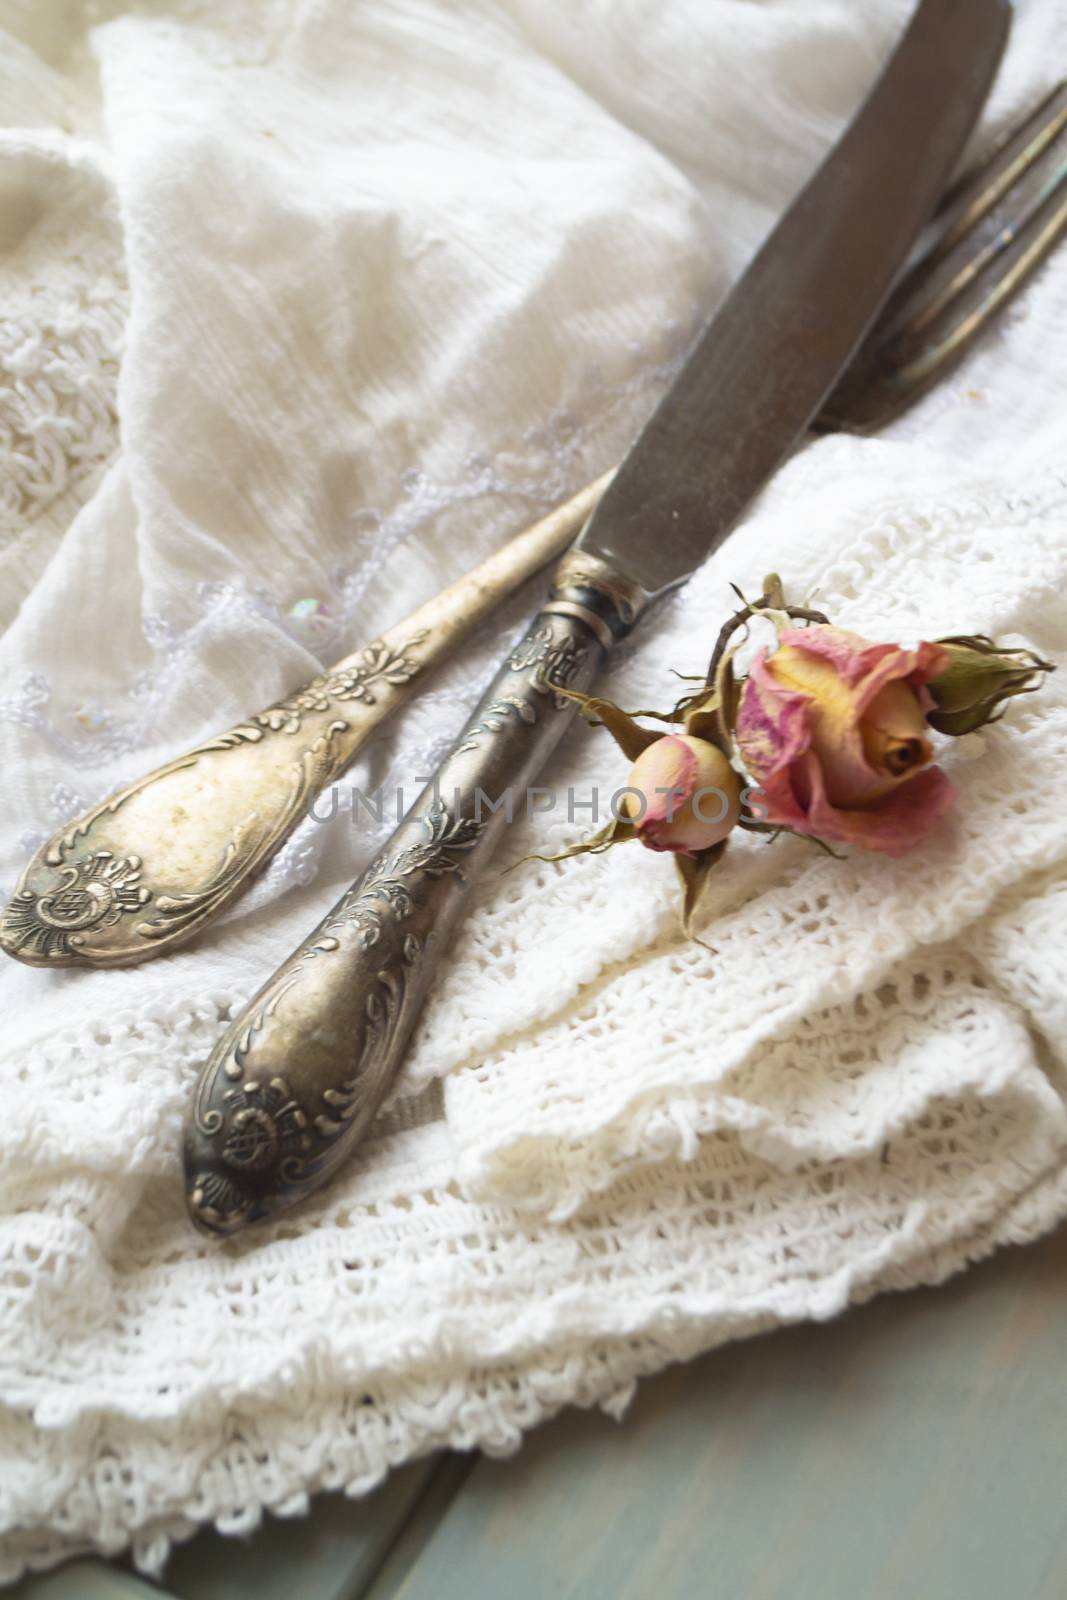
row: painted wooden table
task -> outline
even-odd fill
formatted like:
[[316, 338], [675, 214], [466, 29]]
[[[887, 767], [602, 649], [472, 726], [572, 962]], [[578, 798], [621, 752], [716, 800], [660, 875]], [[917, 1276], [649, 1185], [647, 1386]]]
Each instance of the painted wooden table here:
[[103, 1562], [79, 1561], [8, 1591], [13, 1600], [124, 1600], [163, 1594], [183, 1600], [473, 1600], [692, 1600], [1064, 1600], [1067, 1595], [1067, 1383], [1067, 1229], [1031, 1248], [1007, 1251], [939, 1289], [885, 1297], [828, 1324], [794, 1328], [726, 1348], [644, 1384], [624, 1424], [572, 1411], [537, 1432], [511, 1462], [443, 1455], [400, 1471], [362, 1503], [324, 1495], [306, 1520], [269, 1524], [246, 1543], [204, 1533], [174, 1554], [161, 1590]]

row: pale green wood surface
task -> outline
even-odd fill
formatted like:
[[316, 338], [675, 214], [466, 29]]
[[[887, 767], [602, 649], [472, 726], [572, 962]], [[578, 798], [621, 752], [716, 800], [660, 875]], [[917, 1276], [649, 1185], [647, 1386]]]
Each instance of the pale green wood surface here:
[[27, 1580], [5, 1591], [5, 1600], [55, 1600], [160, 1600], [159, 1591], [120, 1569], [92, 1559], [78, 1560], [70, 1562], [52, 1572]]
[[533, 1436], [513, 1463], [480, 1462], [408, 1572], [383, 1574], [367, 1600], [471, 1600], [471, 1596], [573, 1600], [930, 1600], [1063, 1600], [1067, 1595], [1067, 1381], [1067, 1299], [1064, 1295], [1066, 1232], [1030, 1250], [1009, 1251], [939, 1290], [885, 1297], [831, 1324], [792, 1329], [725, 1349], [645, 1385], [622, 1427], [602, 1417], [569, 1414]]
[[[939, 1289], [886, 1296], [829, 1324], [791, 1329], [724, 1349], [644, 1384], [624, 1424], [572, 1411], [537, 1432], [511, 1462], [452, 1456], [406, 1468], [362, 1503], [323, 1496], [306, 1520], [270, 1524], [248, 1542], [201, 1535], [175, 1554], [162, 1593], [194, 1600], [543, 1600], [895, 1600], [1067, 1600], [1067, 1381], [1067, 1230], [1032, 1248], [1007, 1251]], [[134, 1600], [147, 1590], [117, 1568], [82, 1561], [10, 1592], [21, 1600]]]

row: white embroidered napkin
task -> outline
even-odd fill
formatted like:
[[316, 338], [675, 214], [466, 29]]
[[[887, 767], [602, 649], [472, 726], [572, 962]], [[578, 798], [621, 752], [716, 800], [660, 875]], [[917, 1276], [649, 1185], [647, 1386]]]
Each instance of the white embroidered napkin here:
[[[671, 874], [642, 851], [491, 877], [433, 1005], [383, 1133], [324, 1196], [270, 1228], [224, 1245], [198, 1236], [186, 1220], [177, 1169], [180, 1122], [198, 1069], [229, 1015], [326, 909], [381, 841], [365, 828], [307, 826], [245, 906], [193, 948], [124, 973], [39, 972], [4, 963], [0, 1083], [0, 1581], [80, 1549], [133, 1550], [147, 1571], [201, 1521], [244, 1532], [268, 1509], [293, 1515], [320, 1486], [364, 1492], [397, 1462], [439, 1445], [513, 1449], [526, 1429], [565, 1403], [623, 1405], [638, 1375], [779, 1320], [829, 1315], [876, 1290], [938, 1279], [997, 1244], [1048, 1228], [1065, 1209], [1062, 1029], [1063, 692], [1058, 679], [969, 753], [955, 747], [960, 813], [934, 846], [902, 864], [821, 861], [794, 843], [730, 851], [706, 952], [677, 940]], [[689, 337], [861, 97], [906, 16], [905, 0], [669, 1], [639, 18], [626, 0], [548, 6], [541, 0], [100, 1], [82, 8], [0, 2], [0, 469], [1, 870], [8, 886], [38, 840], [124, 780], [272, 699], [406, 610], [617, 456], [652, 404]], [[734, 580], [753, 586], [772, 564], [851, 625], [890, 635], [983, 626], [1062, 650], [1064, 263], [1055, 261], [962, 373], [882, 441], [828, 440], [797, 455], [735, 538], [619, 660], [610, 686], [621, 699], [664, 699], [669, 669], [701, 662]], [[492, 623], [352, 772], [361, 787], [413, 783], [444, 750], [534, 591]], [[986, 141], [1048, 87], [1067, 16], [1062, 0], [1029, 0], [985, 123]], [[551, 777], [583, 787], [614, 769], [604, 736], [577, 729]], [[560, 842], [582, 824], [557, 815], [508, 839], [505, 860]]]
[[[1067, 868], [1067, 814], [1051, 799], [1067, 781], [1067, 686], [1053, 678], [1039, 698], [1016, 707], [1004, 723], [960, 744], [946, 740], [941, 760], [959, 789], [954, 816], [900, 863], [852, 851], [834, 861], [802, 841], [735, 840], [709, 887], [702, 945], [679, 943], [674, 871], [634, 845], [552, 866], [521, 868], [490, 886], [424, 1027], [411, 1071], [449, 1069], [445, 1104], [470, 1192], [565, 1214], [588, 1194], [652, 1159], [692, 1154], [701, 1135], [729, 1129], [758, 1162], [855, 1161], [877, 1152], [907, 1128], [948, 1116], [958, 1095], [994, 1096], [1032, 1084], [1034, 1131], [1043, 1145], [1050, 1123], [1045, 1068], [1065, 1051], [1019, 1004], [1027, 984], [989, 940], [990, 919], [1061, 881]], [[729, 602], [728, 578], [757, 593], [764, 567], [781, 571], [791, 594], [812, 594], [833, 619], [871, 638], [910, 639], [964, 630], [1027, 641], [1055, 659], [1065, 644], [1065, 615], [1055, 598], [1067, 581], [1067, 489], [1058, 468], [1067, 438], [1056, 414], [1025, 457], [1004, 449], [1001, 405], [1011, 405], [1011, 368], [1002, 361], [978, 405], [971, 466], [938, 454], [938, 418], [922, 423], [922, 441], [831, 441], [785, 472], [756, 513], [674, 603], [667, 632], [637, 643], [634, 659], [618, 669], [608, 691], [624, 705], [670, 703], [671, 671], [700, 671]], [[624, 782], [625, 766], [604, 734], [572, 739], [554, 782], [583, 796]], [[562, 816], [523, 829], [512, 851], [557, 849], [584, 829]], [[496, 992], [515, 1002], [509, 1028], [485, 1001], [486, 979], [501, 973]], [[1060, 954], [1056, 943], [1025, 961], [1050, 979]], [[1045, 393], [1050, 401], [1062, 382], [1056, 365]]]

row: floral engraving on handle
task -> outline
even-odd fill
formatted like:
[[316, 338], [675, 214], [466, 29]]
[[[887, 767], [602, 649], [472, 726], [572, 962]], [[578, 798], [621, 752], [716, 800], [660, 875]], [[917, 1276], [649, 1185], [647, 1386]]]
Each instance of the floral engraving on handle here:
[[478, 749], [479, 734], [500, 732], [506, 724], [509, 716], [514, 715], [529, 726], [536, 724], [537, 714], [535, 706], [527, 699], [514, 695], [505, 695], [491, 703], [480, 720], [471, 725], [463, 737], [463, 741], [457, 748], [456, 753], [461, 754]]
[[294, 734], [299, 733], [304, 715], [327, 712], [333, 704], [353, 701], [375, 704], [374, 686], [384, 684], [400, 686], [410, 682], [419, 669], [419, 663], [413, 660], [410, 653], [426, 640], [427, 631], [415, 633], [399, 651], [376, 640], [364, 649], [358, 662], [339, 671], [319, 675], [297, 692], [280, 700], [252, 719], [261, 727], [277, 733]]
[[247, 1079], [239, 1088], [228, 1090], [224, 1098], [229, 1112], [228, 1133], [222, 1148], [222, 1159], [230, 1166], [242, 1171], [260, 1171], [271, 1168], [287, 1155], [296, 1155], [308, 1149], [311, 1141], [307, 1131], [307, 1117], [298, 1103], [291, 1095], [286, 1080], [276, 1076], [265, 1086], [255, 1079]]
[[461, 863], [456, 854], [471, 849], [476, 843], [486, 824], [484, 820], [464, 817], [451, 817], [443, 801], [436, 799], [421, 820], [427, 838], [395, 854], [394, 858], [379, 857], [360, 881], [349, 891], [323, 926], [323, 933], [328, 935], [349, 927], [357, 929], [361, 945], [368, 948], [380, 941], [387, 916], [398, 922], [410, 916], [415, 904], [411, 880], [418, 876], [434, 879], [460, 870]]
[[[376, 1107], [391, 1073], [391, 1049], [408, 995], [408, 975], [423, 949], [417, 934], [399, 928], [416, 910], [416, 884], [460, 871], [463, 853], [475, 845], [486, 823], [478, 819], [451, 816], [442, 801], [436, 799], [420, 821], [425, 837], [390, 857], [380, 857], [318, 929], [291, 964], [281, 970], [242, 1029], [222, 1043], [200, 1083], [193, 1109], [193, 1127], [210, 1141], [227, 1172], [200, 1170], [189, 1183], [188, 1201], [195, 1218], [216, 1232], [232, 1232], [254, 1210], [259, 1194], [300, 1188], [310, 1169], [332, 1159], [331, 1148], [364, 1109]], [[363, 1008], [363, 1025], [352, 1073], [338, 1084], [322, 1091], [320, 1108], [312, 1114], [297, 1103], [283, 1078], [271, 1078], [267, 1090], [262, 1089], [253, 1058], [256, 1042], [311, 964], [341, 949], [343, 936], [352, 933], [363, 950], [375, 948], [394, 930], [399, 935], [370, 983]], [[215, 1095], [221, 1077], [238, 1085]]]
[[479, 750], [482, 736], [501, 732], [512, 715], [516, 716], [528, 726], [536, 725], [538, 718], [538, 699], [551, 694], [555, 708], [561, 710], [568, 704], [567, 699], [556, 691], [567, 687], [584, 662], [587, 652], [568, 632], [558, 637], [551, 622], [539, 627], [520, 642], [508, 658], [507, 669], [517, 674], [527, 674], [526, 686], [534, 695], [504, 694], [490, 704], [480, 718], [466, 729], [456, 750], [456, 755]]
[[368, 1093], [375, 1092], [402, 1011], [407, 991], [407, 974], [421, 951], [420, 940], [408, 933], [401, 946], [399, 959], [378, 972], [374, 985], [369, 989], [364, 1006], [364, 1029], [361, 1053], [356, 1072], [335, 1089], [324, 1089], [322, 1097], [326, 1110], [313, 1118], [315, 1129], [325, 1142], [336, 1139], [367, 1102]]
[[[399, 650], [379, 641], [368, 646], [355, 663], [325, 675], [243, 724], [222, 733], [112, 795], [52, 838], [30, 865], [0, 921], [0, 944], [8, 953], [36, 963], [110, 964], [138, 957], [137, 947], [152, 948], [184, 940], [223, 909], [268, 862], [306, 813], [309, 801], [344, 769], [350, 756], [350, 723], [338, 717], [319, 727], [290, 765], [287, 758], [277, 771], [277, 794], [254, 806], [221, 847], [218, 864], [204, 881], [187, 887], [156, 882], [150, 888], [140, 884], [142, 856], [90, 848], [77, 858], [72, 854], [99, 822], [108, 825], [126, 803], [149, 788], [196, 765], [201, 757], [264, 741], [271, 733], [300, 734], [305, 716], [327, 712], [348, 702], [376, 705], [375, 688], [407, 684], [420, 668], [412, 653], [429, 635], [415, 632]], [[146, 919], [131, 924], [132, 939], [97, 941], [125, 913], [139, 911], [152, 902]], [[48, 891], [29, 885], [41, 868], [51, 869]]]
[[[526, 672], [534, 668], [529, 686], [538, 694], [547, 695], [557, 689], [566, 688], [582, 665], [587, 655], [586, 647], [578, 644], [569, 631], [558, 637], [551, 623], [546, 623], [527, 636], [514, 650], [508, 660], [508, 668], [514, 672]], [[568, 702], [557, 693], [554, 698], [557, 709], [563, 709]]]
[[43, 895], [26, 888], [17, 891], [4, 913], [0, 934], [7, 945], [55, 960], [71, 957], [84, 944], [90, 931], [99, 932], [115, 924], [124, 915], [143, 909], [151, 894], [140, 882], [142, 863], [138, 855], [117, 858], [108, 850], [98, 850], [60, 868], [58, 883]]

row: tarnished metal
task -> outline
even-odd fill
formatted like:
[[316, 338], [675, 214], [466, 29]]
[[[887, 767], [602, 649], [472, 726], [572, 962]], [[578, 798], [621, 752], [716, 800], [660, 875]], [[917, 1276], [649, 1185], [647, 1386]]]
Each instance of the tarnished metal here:
[[816, 425], [821, 429], [875, 430], [904, 410], [951, 371], [987, 324], [1004, 309], [1067, 232], [1067, 83], [1061, 83], [988, 159], [951, 189], [940, 208], [931, 241], [893, 292], [874, 328], [823, 408]]
[[[520, 533], [454, 588], [281, 703], [306, 710], [279, 720], [274, 706], [155, 770], [54, 835], [30, 863], [0, 926], [0, 946], [10, 955], [38, 965], [121, 965], [162, 954], [206, 928], [263, 870], [323, 787], [334, 781], [384, 719], [406, 700], [412, 679], [437, 665], [479, 619], [574, 538], [612, 475], [608, 472], [546, 518]], [[926, 249], [892, 295], [812, 425], [817, 429], [874, 430], [918, 398], [950, 369], [994, 315], [1005, 306], [1067, 230], [1067, 85], [1060, 85], [987, 160], [946, 194]], [[392, 650], [402, 653], [387, 676], [376, 669]], [[582, 617], [581, 600], [568, 602], [570, 614]], [[588, 552], [573, 555], [589, 566]]]
[[447, 949], [467, 890], [506, 826], [508, 800], [525, 792], [575, 712], [560, 689], [589, 689], [611, 642], [626, 635], [650, 600], [687, 571], [715, 544], [809, 419], [865, 329], [954, 163], [984, 97], [1003, 44], [1008, 10], [999, 0], [924, 0], [889, 68], [851, 128], [775, 232], [707, 332], [605, 494], [572, 555], [557, 572], [550, 599], [494, 681], [457, 745], [376, 862], [235, 1020], [203, 1071], [185, 1138], [186, 1191], [191, 1214], [200, 1225], [225, 1234], [286, 1208], [325, 1180], [363, 1136], [393, 1081], [437, 963]]
[[923, 0], [890, 62], [849, 128], [775, 228], [709, 324], [685, 366], [633, 446], [579, 539], [579, 548], [595, 554], [653, 594], [683, 579], [723, 537], [809, 424], [874, 319], [956, 164], [999, 62], [1011, 15], [1006, 0]]
[[0, 924], [0, 944], [7, 954], [34, 965], [121, 966], [149, 959], [187, 941], [220, 915], [267, 865], [322, 791], [341, 774], [374, 731], [409, 695], [413, 681], [446, 658], [467, 633], [522, 581], [567, 546], [611, 475], [606, 473], [567, 503], [519, 534], [475, 569], [379, 638], [271, 706], [141, 778], [63, 828], [36, 853], [24, 872]]
[[[527, 786], [560, 739], [574, 707], [558, 690], [589, 688], [606, 653], [602, 643], [582, 620], [545, 609], [514, 648], [448, 758], [373, 864], [231, 1024], [199, 1080], [183, 1143], [189, 1212], [200, 1226], [225, 1234], [288, 1207], [322, 1182], [341, 1164], [373, 1120], [399, 1065], [439, 957], [446, 952], [472, 879], [474, 864], [492, 850], [506, 824], [527, 805]], [[578, 597], [610, 634], [624, 629], [615, 597], [557, 582], [559, 600]]]

